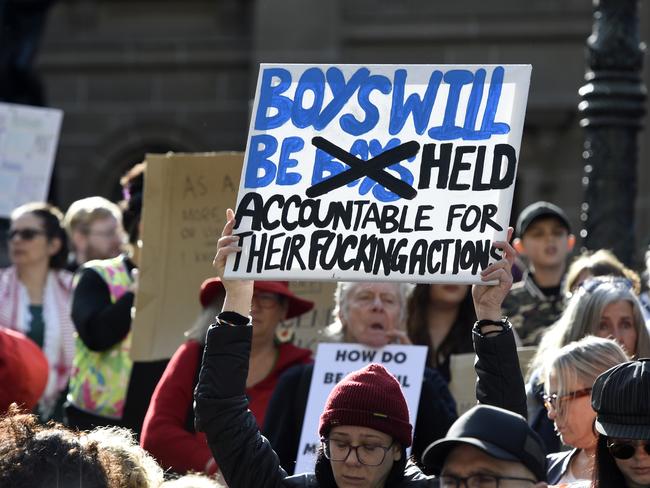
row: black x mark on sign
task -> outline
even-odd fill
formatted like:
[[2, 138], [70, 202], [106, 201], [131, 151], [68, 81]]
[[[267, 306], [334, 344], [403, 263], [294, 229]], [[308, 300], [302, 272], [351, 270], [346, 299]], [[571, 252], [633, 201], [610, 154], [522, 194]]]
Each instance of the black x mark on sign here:
[[343, 186], [364, 176], [368, 176], [402, 198], [411, 200], [417, 195], [417, 191], [407, 183], [401, 180], [383, 169], [418, 154], [420, 146], [416, 141], [410, 141], [388, 150], [366, 161], [360, 159], [321, 137], [314, 137], [311, 142], [315, 147], [322, 150], [335, 157], [351, 168], [316, 184], [307, 189], [306, 194], [309, 198], [315, 198]]

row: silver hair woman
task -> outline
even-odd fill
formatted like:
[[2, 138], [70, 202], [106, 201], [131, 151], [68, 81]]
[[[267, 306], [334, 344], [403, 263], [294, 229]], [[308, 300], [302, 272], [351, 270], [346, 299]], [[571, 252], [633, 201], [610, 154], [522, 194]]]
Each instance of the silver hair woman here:
[[547, 330], [531, 363], [527, 388], [528, 400], [529, 422], [533, 428], [544, 439], [548, 453], [557, 451], [561, 448], [551, 422], [547, 419], [543, 404], [543, 385], [542, 368], [559, 349], [571, 342], [579, 340], [588, 335], [615, 339], [630, 357], [646, 357], [650, 355], [650, 339], [641, 310], [640, 304], [634, 292], [631, 282], [625, 278], [611, 277], [595, 277], [587, 280], [576, 290], [559, 320]]
[[548, 418], [554, 422], [555, 429], [564, 444], [574, 449], [548, 455], [547, 477], [550, 484], [558, 484], [591, 479], [598, 437], [593, 429], [596, 413], [592, 408], [590, 400], [593, 383], [599, 375], [610, 368], [628, 360], [627, 355], [614, 340], [588, 336], [579, 341], [570, 343], [549, 356], [542, 373], [545, 387], [545, 402]]
[[334, 322], [324, 331], [324, 340], [332, 342], [350, 342], [359, 343], [375, 347], [380, 347], [393, 342], [410, 344], [405, 328], [408, 295], [412, 289], [412, 285], [406, 283], [358, 282], [338, 282], [334, 297], [335, 302], [333, 312]]
[[570, 342], [576, 341], [588, 335], [613, 338], [624, 348], [630, 357], [650, 357], [650, 337], [642, 313], [640, 304], [635, 294], [632, 283], [625, 278], [595, 277], [585, 281], [573, 295], [559, 320], [544, 334], [537, 353], [532, 361], [530, 371], [538, 371], [547, 356]]

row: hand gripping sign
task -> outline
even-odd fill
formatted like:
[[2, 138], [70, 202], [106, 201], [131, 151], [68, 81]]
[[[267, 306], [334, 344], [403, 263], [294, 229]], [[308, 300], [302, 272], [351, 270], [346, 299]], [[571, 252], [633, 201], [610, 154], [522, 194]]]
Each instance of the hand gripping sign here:
[[531, 65], [340, 65], [267, 65], [260, 69], [236, 211], [238, 233], [243, 250], [228, 261], [227, 277], [293, 280], [393, 280], [415, 282], [479, 282], [478, 273], [500, 257], [490, 244], [505, 237], [509, 220], [531, 70]]

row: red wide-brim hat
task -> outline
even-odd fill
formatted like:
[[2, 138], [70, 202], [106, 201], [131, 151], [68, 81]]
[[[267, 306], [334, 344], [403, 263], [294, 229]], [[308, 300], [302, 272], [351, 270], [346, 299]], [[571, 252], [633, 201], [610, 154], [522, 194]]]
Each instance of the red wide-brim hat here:
[[[289, 319], [299, 316], [311, 310], [314, 306], [313, 302], [299, 297], [292, 292], [289, 288], [289, 283], [285, 281], [254, 281], [254, 291], [261, 292], [275, 293], [284, 297], [287, 301], [287, 313], [286, 318]], [[224, 293], [224, 287], [219, 277], [206, 279], [201, 285], [199, 298], [201, 303], [204, 308], [208, 306], [220, 293]]]

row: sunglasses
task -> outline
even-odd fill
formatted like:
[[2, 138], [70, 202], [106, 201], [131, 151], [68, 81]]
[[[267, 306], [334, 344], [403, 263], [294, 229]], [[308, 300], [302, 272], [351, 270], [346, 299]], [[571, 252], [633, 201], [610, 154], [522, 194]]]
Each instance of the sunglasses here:
[[7, 239], [10, 240], [14, 239], [17, 235], [21, 240], [25, 240], [27, 241], [31, 240], [40, 235], [45, 235], [46, 233], [42, 230], [30, 228], [23, 229], [12, 229], [7, 232]]
[[579, 288], [590, 294], [592, 293], [601, 286], [609, 286], [622, 289], [630, 290], [634, 288], [634, 284], [629, 279], [621, 277], [592, 277], [584, 281]]
[[[632, 441], [628, 442], [617, 441], [607, 442], [607, 447], [609, 451], [612, 456], [618, 459], [624, 460], [632, 458], [635, 454], [637, 446], [637, 442]], [[646, 454], [650, 455], [650, 441], [646, 441], [641, 444], [646, 453]]]
[[557, 394], [545, 395], [543, 397], [545, 409], [549, 410], [553, 409], [557, 411], [558, 404], [559, 404], [565, 401], [569, 401], [586, 396], [590, 396], [592, 388], [586, 388], [579, 390], [575, 391], [562, 395], [558, 396]]

